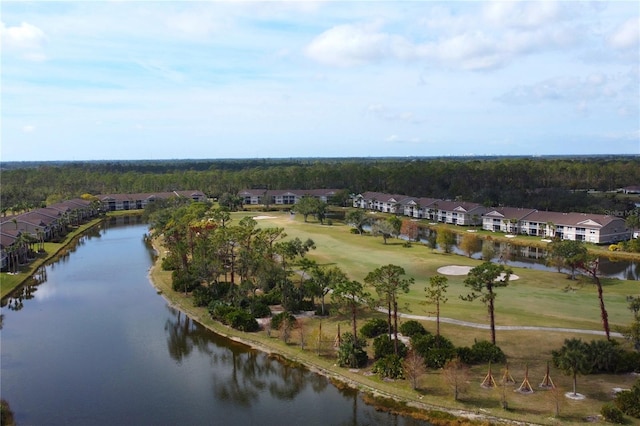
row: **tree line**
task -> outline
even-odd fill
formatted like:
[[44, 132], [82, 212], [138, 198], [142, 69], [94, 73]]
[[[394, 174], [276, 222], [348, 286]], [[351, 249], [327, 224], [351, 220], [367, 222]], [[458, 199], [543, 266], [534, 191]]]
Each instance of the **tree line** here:
[[134, 193], [197, 189], [212, 197], [235, 194], [244, 188], [293, 189], [337, 188], [356, 193], [371, 191], [447, 199], [459, 199], [494, 206], [526, 207], [555, 211], [578, 211], [588, 213], [604, 213], [614, 211], [624, 214], [634, 208], [633, 201], [611, 195], [594, 197], [585, 190], [611, 191], [640, 183], [640, 158], [636, 156], [617, 157], [541, 158], [521, 158], [505, 157], [483, 158], [346, 159], [234, 160], [218, 160], [42, 163], [3, 163], [0, 203], [5, 211], [12, 208], [33, 207], [79, 196], [83, 194]]

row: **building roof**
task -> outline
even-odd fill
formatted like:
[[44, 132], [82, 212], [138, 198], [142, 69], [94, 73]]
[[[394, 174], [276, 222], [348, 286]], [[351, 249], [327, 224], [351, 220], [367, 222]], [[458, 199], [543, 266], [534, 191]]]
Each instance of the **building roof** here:
[[481, 204], [469, 202], [461, 201], [441, 200], [436, 201], [438, 210], [443, 211], [460, 212], [465, 213], [469, 213], [476, 210], [483, 210], [484, 208]]
[[624, 219], [616, 216], [595, 214], [579, 213], [567, 213], [544, 211], [535, 211], [526, 216], [525, 220], [532, 222], [545, 223], [552, 223], [557, 226], [592, 227], [604, 227], [616, 221], [620, 221], [624, 226]]
[[488, 208], [486, 213], [483, 216], [496, 219], [514, 219], [521, 220], [530, 214], [536, 211], [535, 209], [531, 209], [508, 207], [501, 207], [497, 208]]

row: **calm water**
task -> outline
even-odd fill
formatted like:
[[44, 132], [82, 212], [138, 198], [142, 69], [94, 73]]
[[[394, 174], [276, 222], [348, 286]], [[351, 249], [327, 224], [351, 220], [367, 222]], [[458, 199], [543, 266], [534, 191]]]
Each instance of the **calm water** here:
[[[492, 260], [495, 262], [500, 262], [500, 255], [507, 255], [506, 266], [529, 268], [554, 272], [558, 272], [556, 267], [546, 265], [546, 249], [527, 246], [522, 246], [501, 242], [493, 242], [495, 256]], [[599, 271], [602, 277], [615, 278], [626, 280], [632, 280], [636, 281], [640, 280], [640, 262], [623, 260], [613, 260], [606, 257], [600, 257]], [[456, 234], [457, 241], [453, 248], [453, 252], [460, 255], [467, 256], [457, 245], [460, 241], [462, 237]], [[477, 249], [471, 257], [475, 259], [482, 259], [481, 247], [480, 243]], [[426, 239], [420, 240], [426, 244]]]
[[154, 258], [142, 239], [147, 228], [142, 224], [111, 224], [84, 237], [67, 255], [44, 269], [38, 278], [43, 283], [25, 290], [21, 299], [13, 299], [2, 308], [1, 355], [1, 397], [8, 401], [19, 425], [377, 425], [421, 425], [426, 423], [379, 412], [362, 402], [357, 391], [337, 389], [322, 376], [281, 363], [261, 353], [221, 338], [168, 306], [149, 283], [147, 274]]

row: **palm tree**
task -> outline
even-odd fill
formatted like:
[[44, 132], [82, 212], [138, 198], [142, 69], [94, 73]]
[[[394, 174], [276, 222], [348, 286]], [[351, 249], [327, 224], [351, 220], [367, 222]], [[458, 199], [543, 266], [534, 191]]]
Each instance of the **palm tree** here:
[[561, 349], [552, 351], [553, 361], [554, 366], [562, 370], [565, 375], [571, 375], [573, 378], [573, 395], [576, 396], [577, 378], [577, 374], [586, 374], [589, 370], [587, 353], [588, 347], [581, 339], [571, 338], [573, 339], [565, 339], [565, 343]]

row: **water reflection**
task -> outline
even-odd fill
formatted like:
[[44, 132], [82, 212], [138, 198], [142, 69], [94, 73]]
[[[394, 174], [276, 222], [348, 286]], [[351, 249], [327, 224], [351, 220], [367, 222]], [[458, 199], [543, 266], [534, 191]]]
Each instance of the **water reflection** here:
[[219, 336], [166, 304], [147, 280], [151, 262], [148, 248], [143, 241], [145, 225], [124, 225], [124, 220], [111, 221], [80, 239], [79, 243], [56, 262], [37, 274], [36, 280], [15, 293], [0, 314], [2, 333], [1, 357], [2, 395], [10, 403], [18, 424], [87, 425], [259, 424], [263, 426], [302, 423], [306, 425], [426, 424], [412, 419], [380, 412], [364, 402], [358, 391], [335, 388], [326, 378]]
[[173, 359], [179, 363], [186, 357], [190, 355], [195, 346], [203, 353], [212, 354], [212, 351], [208, 348], [209, 340], [209, 334], [208, 330], [194, 322], [187, 316], [180, 311], [167, 305], [167, 308], [172, 315], [166, 319], [164, 330], [167, 332], [167, 344], [169, 355]]
[[[498, 262], [505, 263], [510, 266], [557, 272], [557, 268], [546, 265], [546, 259], [547, 251], [543, 248], [528, 246], [524, 246], [503, 242], [483, 240], [482, 244], [492, 244], [491, 248], [494, 254], [493, 261]], [[627, 280], [640, 280], [640, 262], [635, 261], [619, 260], [611, 259], [605, 256], [601, 256], [599, 265], [601, 277], [615, 278]], [[467, 256], [468, 254], [462, 250], [459, 246], [462, 239], [462, 235], [456, 234], [456, 242], [452, 249], [453, 253], [460, 255]], [[422, 244], [427, 244], [430, 233], [437, 234], [437, 231], [422, 228], [420, 236]], [[478, 260], [482, 258], [482, 245], [472, 248], [470, 257]]]

